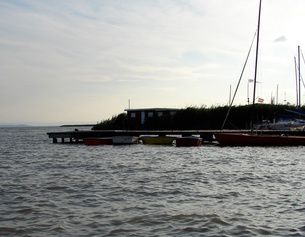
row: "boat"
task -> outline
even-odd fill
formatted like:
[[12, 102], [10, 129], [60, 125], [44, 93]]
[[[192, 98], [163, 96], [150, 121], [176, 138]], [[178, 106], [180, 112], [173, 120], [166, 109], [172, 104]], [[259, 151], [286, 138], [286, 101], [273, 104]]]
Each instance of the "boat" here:
[[140, 139], [142, 140], [143, 144], [147, 144], [164, 145], [172, 145], [173, 141], [177, 138], [176, 137], [168, 136], [141, 136]]
[[262, 123], [255, 126], [255, 129], [260, 130], [272, 130], [291, 131], [304, 131], [305, 124], [305, 120], [301, 119], [296, 119], [294, 120], [280, 120], [273, 122], [267, 121], [263, 121]]
[[254, 129], [259, 130], [275, 130], [288, 131], [290, 130], [290, 126], [291, 122], [292, 121], [282, 120], [272, 122], [267, 120], [263, 121], [261, 122], [263, 123], [257, 124], [254, 127]]
[[237, 133], [215, 133], [214, 136], [221, 146], [301, 146], [305, 145], [305, 137], [303, 136], [289, 136], [284, 134], [280, 135], [257, 134]]
[[202, 138], [194, 136], [186, 136], [184, 137], [180, 137], [176, 138], [176, 146], [179, 147], [183, 147], [196, 146], [200, 146], [202, 143]]
[[84, 142], [85, 145], [90, 145], [88, 146], [95, 145], [109, 145], [113, 144], [112, 139], [112, 137], [92, 137], [88, 138], [84, 138], [83, 142]]
[[[223, 146], [296, 146], [305, 145], [305, 136], [287, 136], [284, 134], [280, 135], [260, 134], [255, 133], [253, 129], [253, 122], [250, 133], [242, 133], [226, 132], [222, 132], [214, 133], [214, 137], [219, 144]], [[255, 97], [257, 78], [258, 53], [259, 43], [260, 20], [261, 12], [261, 6], [262, 0], [260, 0], [259, 5], [258, 24], [256, 38], [256, 56], [255, 60], [254, 81], [253, 91], [252, 112], [252, 122], [254, 116]], [[230, 105], [231, 107], [233, 102], [232, 100]], [[228, 112], [226, 117], [228, 117]]]
[[138, 137], [134, 136], [128, 136], [124, 135], [126, 136], [113, 136], [112, 139], [113, 144], [117, 145], [132, 144], [137, 144], [138, 142]]
[[305, 125], [305, 120], [300, 118], [305, 116], [305, 112], [301, 110], [296, 108], [291, 108], [284, 111], [286, 111], [293, 114], [294, 115], [283, 114], [279, 115], [280, 119], [274, 119], [273, 122], [272, 122], [268, 120], [263, 120], [262, 123], [255, 125], [255, 129], [258, 130], [280, 130], [285, 131], [283, 130], [290, 131], [304, 131]]

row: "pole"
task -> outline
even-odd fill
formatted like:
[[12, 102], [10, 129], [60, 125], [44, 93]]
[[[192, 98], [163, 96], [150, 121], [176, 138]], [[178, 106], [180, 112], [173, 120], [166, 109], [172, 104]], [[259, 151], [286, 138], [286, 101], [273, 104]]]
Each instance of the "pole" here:
[[229, 107], [231, 103], [231, 84], [230, 86], [229, 99]]
[[279, 85], [277, 85], [276, 98], [276, 104], [278, 104], [278, 93]]
[[259, 7], [258, 23], [257, 30], [257, 37], [256, 52], [255, 65], [254, 82], [253, 98], [252, 107], [251, 125], [251, 134], [253, 133], [253, 129], [254, 113], [255, 98], [256, 94], [256, 88], [257, 74], [258, 58], [259, 52], [258, 54], [259, 49], [259, 45], [260, 27], [261, 9], [261, 0], [260, 0]]
[[298, 46], [298, 68], [299, 84], [299, 88], [298, 93], [299, 91], [298, 99], [299, 97], [298, 105], [299, 109], [301, 105], [301, 81], [300, 66], [300, 46]]
[[249, 106], [249, 81], [248, 79], [247, 88], [247, 102]]
[[298, 90], [298, 77], [297, 70], [298, 72], [297, 67], [296, 57], [294, 57], [295, 69], [295, 74], [296, 88], [296, 107], [298, 107], [299, 100], [298, 97], [298, 93], [299, 95]]

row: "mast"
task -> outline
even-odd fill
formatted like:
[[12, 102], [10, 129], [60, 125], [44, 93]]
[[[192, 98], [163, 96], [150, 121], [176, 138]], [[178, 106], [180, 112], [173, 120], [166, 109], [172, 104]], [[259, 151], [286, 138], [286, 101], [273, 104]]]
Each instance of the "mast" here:
[[294, 57], [295, 69], [295, 74], [296, 88], [296, 104], [297, 108], [299, 107], [298, 104], [299, 104], [299, 100], [298, 95], [299, 97], [298, 86], [298, 76], [297, 71], [298, 71], [297, 69], [298, 65], [297, 67], [296, 57]]
[[298, 46], [298, 68], [299, 84], [298, 83], [299, 87], [298, 94], [299, 92], [298, 99], [299, 99], [298, 103], [298, 107], [300, 110], [301, 104], [301, 81], [300, 66], [300, 46]]
[[256, 89], [257, 75], [258, 59], [259, 43], [260, 31], [260, 27], [261, 9], [261, 1], [263, 0], [260, 0], [259, 7], [258, 21], [257, 30], [257, 39], [256, 50], [255, 67], [254, 78], [253, 95], [252, 108], [251, 125], [251, 134], [253, 133], [253, 129], [254, 113], [254, 109], [256, 93]]
[[231, 102], [231, 90], [232, 86], [230, 85], [229, 99], [229, 101], [228, 105], [230, 106]]
[[279, 85], [277, 85], [276, 96], [276, 103], [278, 106], [278, 97]]

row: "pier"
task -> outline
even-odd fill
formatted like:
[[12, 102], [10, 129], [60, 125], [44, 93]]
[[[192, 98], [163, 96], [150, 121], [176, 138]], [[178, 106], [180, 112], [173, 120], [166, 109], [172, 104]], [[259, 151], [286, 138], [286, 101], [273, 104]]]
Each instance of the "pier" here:
[[[62, 143], [68, 142], [71, 143], [82, 143], [84, 138], [95, 137], [108, 137], [125, 135], [136, 136], [140, 137], [146, 135], [159, 135], [166, 136], [164, 135], [173, 136], [189, 136], [193, 135], [200, 136], [204, 142], [210, 142], [214, 141], [213, 134], [221, 130], [72, 130], [74, 131], [58, 132], [53, 132], [47, 133], [48, 137], [53, 140], [53, 143], [58, 143], [58, 139]], [[292, 135], [305, 136], [305, 131], [268, 130], [254, 131], [260, 134], [275, 134], [282, 135], [280, 134]], [[223, 132], [238, 133], [249, 133], [251, 130], [223, 130]]]
[[183, 136], [198, 135], [206, 141], [213, 141], [213, 133], [217, 131], [213, 130], [78, 130], [75, 131], [59, 132], [51, 132], [46, 134], [50, 137], [49, 138], [53, 139], [53, 143], [57, 143], [59, 139], [63, 143], [67, 142], [73, 143], [77, 143], [82, 142], [84, 138], [93, 137], [108, 137], [126, 135], [132, 136], [155, 135], [159, 135], [166, 136], [164, 135], [179, 136]]

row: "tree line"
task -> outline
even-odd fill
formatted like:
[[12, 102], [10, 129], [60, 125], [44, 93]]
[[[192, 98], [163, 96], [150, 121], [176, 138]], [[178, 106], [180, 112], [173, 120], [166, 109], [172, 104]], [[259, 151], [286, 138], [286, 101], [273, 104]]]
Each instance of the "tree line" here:
[[[209, 107], [203, 106], [201, 107], [189, 107], [179, 110], [173, 115], [164, 116], [156, 118], [147, 118], [142, 126], [136, 129], [155, 130], [216, 130], [221, 129], [229, 109], [229, 106], [215, 106]], [[224, 127], [224, 129], [249, 129], [252, 120], [254, 125], [260, 123], [265, 120], [272, 121], [278, 119], [283, 116], [296, 116], [293, 114], [289, 114], [286, 110], [292, 107], [291, 105], [258, 104], [253, 107], [250, 105], [243, 105], [231, 107], [229, 115]], [[104, 120], [96, 124], [92, 129], [95, 130], [122, 130], [131, 129], [126, 113], [121, 113], [109, 119]], [[304, 107], [300, 108], [304, 110]]]

